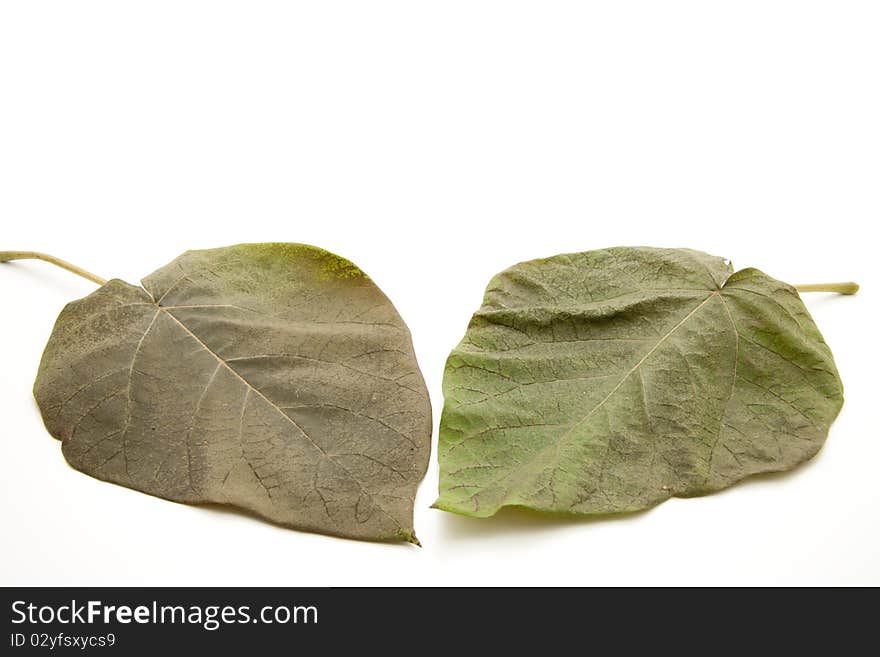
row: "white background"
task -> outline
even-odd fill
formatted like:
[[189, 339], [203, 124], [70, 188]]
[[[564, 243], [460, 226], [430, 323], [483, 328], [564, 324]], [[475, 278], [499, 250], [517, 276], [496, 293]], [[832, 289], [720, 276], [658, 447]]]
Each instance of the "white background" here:
[[89, 478], [67, 466], [57, 443], [44, 430], [30, 391], [44, 344], [62, 305], [95, 289], [86, 281], [37, 261], [0, 266], [2, 365], [0, 369], [0, 584], [214, 585], [641, 584], [880, 584], [880, 506], [876, 332], [878, 288], [876, 223], [880, 213], [880, 7], [877, 2], [748, 2], [481, 2], [476, 0], [433, 2], [30, 2], [0, 4], [0, 248], [48, 251], [108, 277], [136, 281], [185, 250], [252, 241], [296, 241], [319, 245], [354, 260], [385, 290], [409, 325], [439, 420], [444, 359], [462, 334], [491, 274], [524, 259], [617, 245], [688, 246], [721, 255], [793, 283], [856, 279], [864, 286], [858, 297], [810, 296], [806, 302], [834, 352], [846, 389], [846, 404], [820, 456], [794, 473], [742, 484], [709, 498], [670, 501], [649, 512], [615, 520], [559, 522], [511, 512], [484, 521], [429, 510], [438, 487], [434, 460], [417, 497], [416, 528], [425, 548], [364, 543], [285, 530], [236, 514], [182, 506]]

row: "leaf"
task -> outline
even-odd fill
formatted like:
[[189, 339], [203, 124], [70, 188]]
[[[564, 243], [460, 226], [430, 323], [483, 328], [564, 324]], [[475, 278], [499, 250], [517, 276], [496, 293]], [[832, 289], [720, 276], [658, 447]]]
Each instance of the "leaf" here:
[[462, 341], [448, 357], [443, 386], [445, 401], [439, 436], [440, 492], [437, 508], [475, 517], [492, 516], [503, 506], [520, 506], [542, 511], [581, 514], [607, 514], [647, 509], [673, 496], [695, 496], [717, 491], [753, 474], [786, 470], [812, 457], [820, 448], [843, 402], [842, 386], [831, 353], [794, 288], [751, 268], [734, 273], [723, 259], [686, 249], [617, 248], [552, 257], [518, 264], [492, 279]]
[[431, 427], [429, 398], [415, 358], [408, 329], [384, 294], [354, 264], [320, 249], [299, 244], [254, 244], [188, 252], [143, 280], [143, 288], [112, 279], [90, 296], [69, 304], [60, 315], [42, 358], [34, 393], [49, 432], [63, 441], [62, 452], [72, 466], [92, 476], [183, 503], [216, 503], [238, 507], [285, 526], [361, 539], [416, 541], [412, 523], [413, 498], [429, 459]]

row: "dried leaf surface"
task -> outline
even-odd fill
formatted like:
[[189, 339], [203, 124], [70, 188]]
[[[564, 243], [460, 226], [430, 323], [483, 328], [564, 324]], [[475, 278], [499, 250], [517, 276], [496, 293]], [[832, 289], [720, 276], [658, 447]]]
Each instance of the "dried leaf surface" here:
[[445, 402], [438, 445], [441, 470], [439, 509], [485, 518], [508, 504], [552, 512], [591, 514], [626, 512], [652, 507], [672, 496], [695, 496], [722, 489], [752, 474], [786, 470], [813, 456], [820, 448], [843, 402], [842, 386], [831, 353], [794, 288], [751, 268], [734, 273], [725, 260], [695, 251], [676, 249], [621, 248], [564, 255], [519, 264], [494, 277], [460, 344], [449, 356], [444, 377]]
[[89, 296], [68, 305], [61, 314], [46, 348], [34, 392], [49, 432], [63, 441], [63, 453], [72, 466], [93, 476], [178, 502], [231, 504], [286, 526], [362, 539], [414, 540], [411, 505], [429, 458], [431, 427], [428, 395], [413, 352], [409, 331], [385, 295], [354, 264], [320, 249], [297, 244], [253, 244], [187, 253], [144, 279], [142, 288], [114, 279]]

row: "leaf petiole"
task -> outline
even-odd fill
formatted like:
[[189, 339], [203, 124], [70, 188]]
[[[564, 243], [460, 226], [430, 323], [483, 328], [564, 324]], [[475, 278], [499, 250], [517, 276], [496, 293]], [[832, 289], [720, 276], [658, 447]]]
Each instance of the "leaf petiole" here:
[[0, 262], [7, 262], [22, 259], [35, 259], [44, 261], [65, 269], [99, 285], [107, 284], [107, 280], [100, 277], [70, 263], [50, 255], [38, 252], [24, 251], [0, 251]]
[[851, 295], [857, 293], [859, 289], [859, 285], [854, 282], [837, 282], [835, 283], [809, 284], [796, 285], [794, 286], [799, 293], [808, 292], [832, 292], [847, 295]]

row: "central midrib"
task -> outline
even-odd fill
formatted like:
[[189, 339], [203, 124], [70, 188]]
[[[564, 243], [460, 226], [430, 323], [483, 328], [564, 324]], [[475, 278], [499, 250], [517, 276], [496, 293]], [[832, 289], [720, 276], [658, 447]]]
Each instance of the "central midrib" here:
[[320, 453], [343, 471], [350, 479], [356, 483], [363, 494], [367, 495], [381, 512], [395, 523], [400, 530], [404, 529], [396, 518], [386, 511], [373, 494], [365, 488], [363, 484], [343, 465], [336, 460], [333, 456], [321, 447], [301, 426], [275, 403], [234, 369], [221, 357], [211, 349], [208, 345], [167, 309], [154, 301], [155, 306], [172, 320], [191, 337], [207, 352], [246, 386], [250, 390], [261, 398], [274, 410], [298, 430]]
[[677, 330], [682, 326], [714, 297], [721, 294], [717, 291], [713, 291], [710, 295], [692, 310], [680, 321], [658, 340], [652, 348], [631, 368], [602, 400], [582, 418], [569, 428], [556, 442], [564, 441], [576, 428], [582, 424], [607, 402], [631, 375], [636, 372], [647, 359]]
[[[721, 298], [721, 290], [714, 290], [701, 302], [657, 341], [652, 348], [639, 359], [624, 375], [605, 397], [601, 400], [585, 415], [573, 424], [558, 438], [534, 454], [525, 464], [525, 468], [520, 467], [505, 477], [498, 480], [499, 482], [516, 476], [514, 480], [519, 480], [531, 473], [531, 466], [548, 451], [555, 448], [557, 452], [566, 440], [570, 438], [574, 431], [582, 425], [616, 393], [627, 379], [641, 367], [644, 363], [664, 342], [716, 296]], [[513, 482], [506, 488], [505, 497], [511, 492]], [[491, 485], [498, 483], [494, 481]]]

